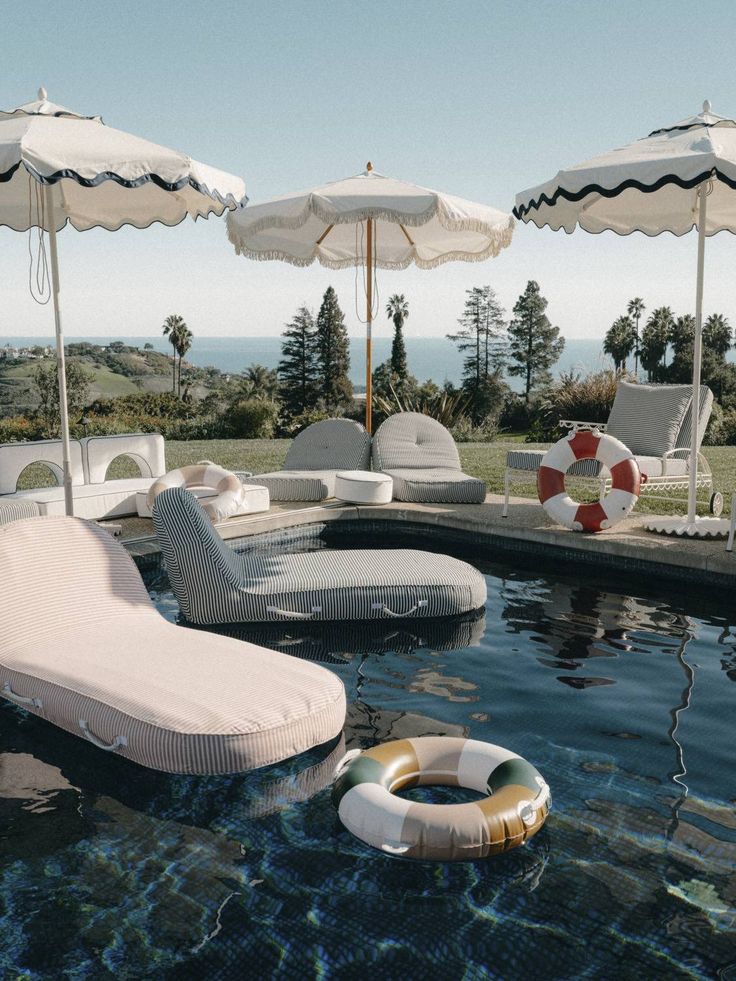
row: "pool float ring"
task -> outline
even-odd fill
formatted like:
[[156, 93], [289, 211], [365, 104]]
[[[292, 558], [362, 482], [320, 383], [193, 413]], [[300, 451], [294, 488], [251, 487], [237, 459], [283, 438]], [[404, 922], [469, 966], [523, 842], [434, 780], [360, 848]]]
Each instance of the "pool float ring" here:
[[[449, 737], [418, 737], [385, 743], [363, 752], [349, 754], [338, 767], [332, 797], [342, 824], [362, 841], [389, 854], [411, 858], [450, 861], [483, 858], [523, 844], [542, 827], [550, 807], [549, 786], [531, 764], [505, 748], [477, 740]], [[394, 792], [424, 785], [460, 786], [487, 795], [481, 800], [457, 804], [432, 804], [416, 802], [396, 796]]]
[[148, 490], [147, 501], [148, 509], [152, 508], [155, 498], [164, 490], [175, 487], [189, 488], [196, 487], [206, 487], [214, 489], [217, 494], [213, 497], [204, 498], [199, 500], [201, 506], [213, 522], [223, 520], [236, 513], [244, 501], [245, 495], [242, 483], [236, 475], [215, 464], [206, 461], [198, 464], [186, 466], [169, 472], [155, 481]]
[[[537, 481], [539, 499], [547, 513], [560, 524], [574, 531], [596, 532], [610, 528], [629, 515], [638, 500], [642, 479], [639, 467], [631, 451], [622, 442], [610, 435], [596, 431], [573, 431], [552, 446], [544, 456], [538, 472]], [[600, 502], [580, 504], [572, 500], [565, 490], [565, 474], [575, 461], [596, 459], [611, 472], [612, 488]]]

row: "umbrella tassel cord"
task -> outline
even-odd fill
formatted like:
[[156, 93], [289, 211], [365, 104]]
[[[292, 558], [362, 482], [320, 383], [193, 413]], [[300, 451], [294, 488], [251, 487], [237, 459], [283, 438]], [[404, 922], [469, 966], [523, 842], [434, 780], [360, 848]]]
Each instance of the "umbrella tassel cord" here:
[[[359, 261], [355, 263], [354, 292], [354, 300], [356, 317], [359, 323], [365, 325], [370, 321], [360, 313], [358, 276], [361, 270], [363, 282], [363, 299], [368, 297], [368, 286], [364, 245], [363, 246], [364, 232], [362, 222], [357, 222], [355, 228], [355, 253]], [[372, 282], [373, 286], [370, 318], [371, 322], [376, 319], [380, 310], [380, 297], [377, 270], [377, 237], [374, 224], [372, 255]]]
[[[45, 214], [44, 195], [40, 185], [28, 174], [29, 183], [28, 208], [29, 212], [28, 225], [29, 278], [28, 282], [30, 295], [34, 301], [40, 305], [47, 305], [51, 298], [50, 278], [45, 238]], [[34, 232], [38, 236], [37, 249], [34, 255]], [[33, 221], [33, 208], [35, 202], [36, 222]]]

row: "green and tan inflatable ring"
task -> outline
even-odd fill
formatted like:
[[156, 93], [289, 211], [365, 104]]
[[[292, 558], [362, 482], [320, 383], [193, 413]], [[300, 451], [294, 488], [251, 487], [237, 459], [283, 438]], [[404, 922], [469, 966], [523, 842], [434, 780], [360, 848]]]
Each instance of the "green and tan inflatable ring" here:
[[[420, 737], [380, 744], [339, 765], [332, 796], [342, 824], [362, 841], [389, 854], [412, 858], [448, 861], [483, 858], [523, 844], [543, 826], [551, 803], [549, 787], [536, 769], [523, 758], [499, 746], [475, 740], [446, 737]], [[397, 791], [424, 785], [458, 786], [488, 795], [478, 801], [439, 805], [416, 802], [396, 796]]]

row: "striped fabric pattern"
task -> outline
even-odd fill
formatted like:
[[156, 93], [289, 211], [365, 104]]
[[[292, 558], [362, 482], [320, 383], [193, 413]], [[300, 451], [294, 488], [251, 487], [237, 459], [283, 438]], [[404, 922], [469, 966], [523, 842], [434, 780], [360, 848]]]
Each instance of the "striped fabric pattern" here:
[[634, 455], [660, 457], [674, 448], [692, 401], [692, 385], [649, 385], [619, 381], [616, 394], [607, 425], [607, 432], [625, 444]]
[[[527, 450], [525, 451], [511, 451], [507, 452], [506, 464], [508, 468], [517, 470], [528, 471], [534, 473], [538, 470], [547, 450]], [[594, 459], [577, 461], [568, 469], [568, 474], [580, 476], [598, 477], [601, 470], [601, 463]]]
[[420, 413], [399, 413], [386, 419], [375, 434], [372, 451], [374, 468], [392, 477], [394, 498], [402, 501], [420, 503], [480, 503], [485, 500], [486, 490], [485, 483], [462, 473], [458, 451], [450, 432], [435, 419]]
[[336, 476], [337, 470], [323, 471], [292, 471], [284, 470], [259, 475], [251, 479], [259, 485], [267, 488], [272, 501], [282, 502], [299, 501], [319, 501], [334, 496]]
[[[712, 410], [714, 398], [712, 391], [706, 386], [700, 386], [700, 408], [698, 449], [702, 444], [703, 438], [709, 422]], [[683, 418], [679, 434], [675, 443], [676, 449], [690, 448], [692, 428], [691, 401]], [[687, 387], [692, 391], [691, 386]]]
[[[332, 739], [341, 731], [345, 714], [345, 691], [338, 677], [320, 666], [229, 638], [171, 625], [156, 612], [132, 559], [118, 542], [96, 525], [74, 518], [42, 517], [17, 522], [0, 529], [0, 685], [1, 695], [68, 731], [84, 737], [86, 729], [99, 743], [116, 747], [117, 754], [161, 771], [196, 774], [236, 772], [270, 764]], [[196, 504], [201, 521], [208, 521]]]
[[485, 578], [473, 567], [457, 559], [411, 550], [356, 550], [272, 555], [249, 552], [239, 555], [230, 550], [204, 516], [191, 495], [179, 488], [166, 491], [157, 498], [153, 511], [154, 526], [175, 595], [185, 619], [196, 624], [223, 624], [249, 621], [390, 619], [403, 616], [427, 618], [449, 616], [477, 610], [486, 602]]
[[0, 497], [0, 525], [4, 525], [25, 518], [34, 517], [40, 515], [40, 510], [38, 504], [34, 501], [30, 501], [19, 499], [14, 499], [4, 500]]
[[371, 437], [362, 425], [356, 421], [344, 419], [329, 419], [312, 424], [296, 436], [289, 449], [284, 465], [284, 470], [307, 471], [334, 470], [369, 470]]

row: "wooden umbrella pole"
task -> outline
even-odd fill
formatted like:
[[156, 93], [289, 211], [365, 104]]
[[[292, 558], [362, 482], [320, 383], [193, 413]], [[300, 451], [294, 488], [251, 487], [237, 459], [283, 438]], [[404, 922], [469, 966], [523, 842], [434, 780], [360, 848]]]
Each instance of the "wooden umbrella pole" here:
[[374, 220], [369, 218], [367, 222], [367, 248], [366, 267], [367, 277], [366, 300], [366, 396], [365, 427], [368, 433], [372, 433], [372, 317], [373, 295], [373, 279], [374, 275], [373, 262], [373, 252]]

